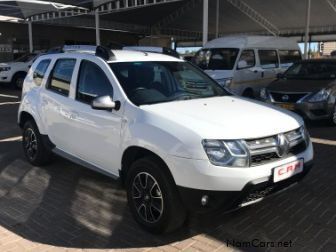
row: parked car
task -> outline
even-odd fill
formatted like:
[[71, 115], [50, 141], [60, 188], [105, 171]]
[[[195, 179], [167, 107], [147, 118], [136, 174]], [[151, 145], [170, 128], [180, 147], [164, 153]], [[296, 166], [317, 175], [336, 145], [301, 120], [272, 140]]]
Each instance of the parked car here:
[[264, 101], [275, 104], [284, 108], [295, 111], [298, 113], [311, 120], [317, 120], [326, 119], [336, 126], [336, 59], [317, 59], [313, 60], [306, 60], [296, 63], [283, 74], [279, 76], [279, 79], [271, 83], [268, 88], [263, 89], [260, 95]]
[[255, 203], [266, 197], [300, 181], [312, 167], [313, 147], [301, 118], [295, 114], [260, 102], [233, 96], [202, 71], [183, 60], [161, 54], [109, 49], [99, 46], [95, 52], [68, 52], [41, 56], [33, 65], [24, 82], [22, 98], [18, 114], [18, 123], [22, 129], [24, 154], [32, 165], [43, 165], [49, 162], [52, 152], [77, 163], [122, 181], [126, 187], [129, 206], [136, 221], [147, 230], [158, 233], [172, 231], [184, 223], [188, 212], [207, 213], [217, 210], [227, 211]]
[[33, 62], [36, 58], [38, 54], [34, 53], [30, 53], [30, 54], [25, 55], [11, 62], [4, 63], [0, 63], [0, 82], [5, 83], [10, 83], [14, 88], [18, 88], [18, 89], [22, 88], [22, 85], [28, 71]]
[[195, 63], [220, 84], [228, 89], [237, 95], [241, 95], [252, 98], [256, 97], [260, 90], [265, 87], [271, 82], [276, 79], [277, 74], [283, 72], [295, 62], [302, 59], [302, 57], [297, 42], [289, 38], [266, 36], [226, 36], [221, 38], [215, 39], [209, 42], [196, 54]]
[[178, 52], [172, 49], [164, 47], [146, 46], [127, 46], [123, 47], [123, 50], [140, 51], [144, 52], [159, 53], [167, 55], [178, 58], [180, 58], [180, 56]]

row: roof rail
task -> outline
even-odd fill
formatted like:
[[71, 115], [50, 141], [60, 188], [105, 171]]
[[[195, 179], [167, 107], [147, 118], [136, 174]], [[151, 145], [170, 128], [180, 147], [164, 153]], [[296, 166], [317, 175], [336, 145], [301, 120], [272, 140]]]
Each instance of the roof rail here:
[[64, 53], [69, 52], [78, 52], [95, 54], [96, 56], [101, 58], [107, 61], [111, 60], [115, 60], [115, 56], [110, 48], [103, 46], [82, 45], [65, 45], [63, 46], [55, 47], [48, 50], [46, 54]]
[[96, 48], [95, 55], [98, 57], [100, 57], [107, 61], [111, 60], [115, 60], [115, 56], [111, 49], [107, 47], [103, 46], [97, 46]]

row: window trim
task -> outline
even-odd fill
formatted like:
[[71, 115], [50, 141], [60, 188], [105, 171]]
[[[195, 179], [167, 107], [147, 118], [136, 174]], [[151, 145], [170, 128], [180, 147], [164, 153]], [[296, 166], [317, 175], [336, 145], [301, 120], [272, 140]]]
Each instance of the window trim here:
[[[263, 69], [272, 69], [279, 68], [280, 64], [280, 61], [278, 51], [277, 49], [258, 49], [258, 54], [260, 67]], [[277, 63], [276, 64], [274, 67], [263, 67], [262, 63], [261, 62], [260, 51], [274, 51], [276, 54]]]
[[88, 62], [93, 64], [99, 68], [104, 73], [106, 78], [109, 82], [112, 89], [112, 97], [111, 97], [113, 100], [114, 90], [113, 86], [108, 76], [102, 68], [96, 63], [90, 60], [84, 59], [83, 58], [80, 62], [77, 74], [76, 87], [74, 100], [81, 103], [88, 105], [90, 105], [92, 104], [78, 99], [78, 93], [79, 85], [80, 75], [83, 63]]
[[[37, 65], [34, 70], [33, 73], [32, 78], [35, 85], [35, 86], [39, 87], [42, 86], [43, 81], [46, 76], [46, 74], [48, 70], [48, 68], [49, 68], [52, 61], [52, 60], [48, 58], [49, 59], [43, 59], [37, 63]], [[37, 73], [36, 73], [38, 66], [43, 62], [48, 62], [47, 66], [43, 74], [43, 76], [39, 76], [40, 79], [41, 77], [41, 83], [39, 84], [37, 84], [35, 80]]]
[[[252, 68], [256, 66], [256, 57], [255, 50], [253, 49], [243, 49], [239, 57], [237, 64], [237, 70], [240, 70]], [[238, 64], [240, 60], [242, 55], [245, 51], [252, 51], [254, 56], [254, 62], [253, 66], [248, 66], [243, 68], [239, 68], [238, 65]]]
[[[65, 97], [69, 97], [70, 95], [70, 88], [73, 76], [74, 76], [74, 72], [76, 68], [77, 60], [76, 58], [60, 58], [56, 59], [53, 65], [53, 67], [51, 71], [50, 72], [46, 85], [46, 89], [54, 93], [61, 95]], [[73, 70], [71, 79], [69, 85], [69, 89], [68, 94], [65, 94], [56, 90], [56, 89], [51, 88], [51, 80], [57, 64], [60, 60], [74, 60], [75, 62]]]

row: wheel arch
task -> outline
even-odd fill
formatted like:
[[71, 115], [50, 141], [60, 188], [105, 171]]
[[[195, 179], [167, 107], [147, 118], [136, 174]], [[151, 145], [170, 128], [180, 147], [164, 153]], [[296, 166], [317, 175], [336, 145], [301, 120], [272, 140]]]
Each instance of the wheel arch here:
[[25, 75], [26, 76], [28, 72], [21, 70], [16, 72], [12, 75], [11, 81], [14, 81], [15, 78], [20, 75]]
[[175, 185], [175, 181], [173, 176], [167, 164], [162, 157], [150, 150], [143, 147], [137, 146], [129, 146], [123, 153], [121, 161], [121, 164], [120, 177], [123, 184], [126, 180], [127, 174], [132, 163], [141, 158], [146, 157], [152, 157], [162, 164], [163, 170], [167, 176], [171, 177], [171, 178]]
[[18, 123], [21, 129], [23, 128], [25, 123], [30, 120], [32, 120], [36, 123], [34, 124], [37, 124], [35, 119], [31, 114], [26, 111], [22, 111], [19, 116], [19, 118]]

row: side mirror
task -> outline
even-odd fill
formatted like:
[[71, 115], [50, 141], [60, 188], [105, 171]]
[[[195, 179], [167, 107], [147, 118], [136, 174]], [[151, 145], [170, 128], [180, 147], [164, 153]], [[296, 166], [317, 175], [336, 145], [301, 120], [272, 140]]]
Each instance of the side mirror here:
[[111, 96], [106, 95], [108, 96], [103, 96], [97, 97], [92, 101], [91, 106], [93, 109], [98, 110], [106, 110], [110, 111], [114, 109], [117, 110], [119, 110], [120, 106], [120, 102], [118, 101], [114, 102], [111, 97]]
[[238, 63], [238, 69], [241, 69], [249, 67], [248, 66], [247, 62], [244, 60], [240, 60]]

